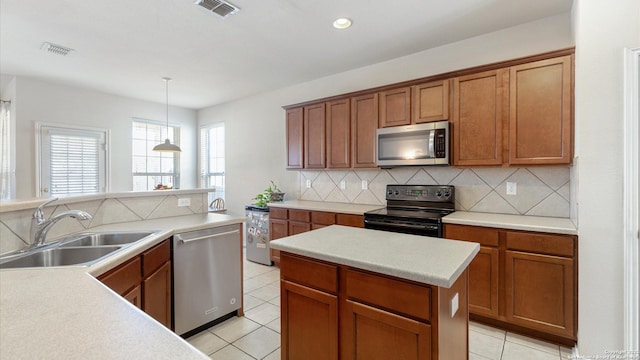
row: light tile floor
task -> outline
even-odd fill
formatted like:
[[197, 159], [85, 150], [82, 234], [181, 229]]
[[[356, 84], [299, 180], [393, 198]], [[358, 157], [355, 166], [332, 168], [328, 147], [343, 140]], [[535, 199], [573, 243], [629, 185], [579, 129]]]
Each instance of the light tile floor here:
[[[244, 260], [244, 317], [235, 317], [191, 337], [186, 340], [213, 359], [220, 360], [280, 360], [280, 309], [279, 268], [266, 266]], [[469, 360], [555, 360], [568, 359], [571, 354], [571, 349], [515, 334], [477, 323], [470, 323], [469, 339]]]

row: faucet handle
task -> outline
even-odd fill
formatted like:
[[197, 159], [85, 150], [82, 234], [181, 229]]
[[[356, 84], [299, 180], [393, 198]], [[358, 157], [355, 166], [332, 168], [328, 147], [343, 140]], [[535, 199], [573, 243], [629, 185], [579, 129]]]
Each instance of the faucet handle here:
[[43, 208], [47, 205], [59, 199], [57, 197], [48, 200], [37, 207], [35, 211], [34, 210], [33, 218], [39, 221], [44, 221], [44, 215]]

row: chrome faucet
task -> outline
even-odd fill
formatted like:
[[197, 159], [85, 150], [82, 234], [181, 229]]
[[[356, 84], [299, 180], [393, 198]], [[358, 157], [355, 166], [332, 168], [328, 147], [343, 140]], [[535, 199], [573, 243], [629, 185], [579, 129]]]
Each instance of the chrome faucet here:
[[33, 214], [31, 224], [30, 235], [32, 242], [29, 248], [39, 247], [44, 244], [47, 234], [53, 225], [65, 217], [75, 218], [81, 220], [89, 220], [92, 218], [90, 214], [80, 210], [69, 210], [56, 215], [47, 220], [45, 218], [43, 207], [54, 201], [58, 200], [58, 198], [54, 198], [42, 204], [37, 208]]

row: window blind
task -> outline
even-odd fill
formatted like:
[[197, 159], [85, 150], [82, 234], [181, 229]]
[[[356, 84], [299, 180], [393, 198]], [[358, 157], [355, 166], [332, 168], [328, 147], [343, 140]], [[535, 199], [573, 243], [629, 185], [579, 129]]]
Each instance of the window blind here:
[[40, 126], [41, 152], [41, 192], [51, 196], [90, 194], [105, 191], [106, 185], [106, 132], [102, 131], [48, 126]]

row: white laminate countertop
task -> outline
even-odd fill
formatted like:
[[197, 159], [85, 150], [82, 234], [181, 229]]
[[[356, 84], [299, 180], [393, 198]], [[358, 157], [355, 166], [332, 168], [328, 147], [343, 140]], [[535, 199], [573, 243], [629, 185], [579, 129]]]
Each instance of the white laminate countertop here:
[[290, 201], [274, 202], [268, 204], [269, 207], [280, 208], [285, 208], [305, 210], [330, 212], [350, 214], [359, 215], [363, 215], [365, 212], [385, 207], [385, 205], [370, 205], [362, 204], [342, 203], [299, 200], [288, 200]]
[[89, 267], [74, 267], [35, 269], [14, 269], [0, 270], [0, 359], [209, 359], [205, 355], [108, 288], [94, 277], [101, 274], [177, 233], [241, 223], [247, 218], [220, 214], [197, 214], [168, 218], [106, 225], [90, 229], [90, 231], [123, 231], [156, 230], [155, 234]]
[[578, 231], [575, 225], [570, 219], [563, 218], [531, 216], [485, 213], [457, 211], [442, 218], [443, 223], [466, 225], [470, 225], [499, 228], [560, 234], [577, 235]]
[[348, 266], [437, 286], [450, 288], [479, 251], [479, 244], [475, 243], [444, 239], [343, 226], [334, 225], [319, 229], [275, 240], [270, 243], [273, 249]]

